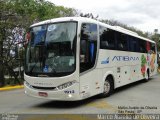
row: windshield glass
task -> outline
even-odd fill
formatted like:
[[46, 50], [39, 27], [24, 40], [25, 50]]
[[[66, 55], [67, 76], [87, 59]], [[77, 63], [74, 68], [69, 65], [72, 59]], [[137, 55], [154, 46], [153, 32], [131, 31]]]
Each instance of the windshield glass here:
[[61, 23], [56, 23], [47, 25], [43, 25], [31, 28], [30, 35], [31, 35], [31, 39], [28, 44], [26, 52], [26, 56], [25, 73], [32, 76], [38, 76], [42, 75], [53, 76], [61, 76], [71, 74], [75, 69], [75, 63], [76, 43], [76, 35], [77, 23], [75, 22], [65, 22]]

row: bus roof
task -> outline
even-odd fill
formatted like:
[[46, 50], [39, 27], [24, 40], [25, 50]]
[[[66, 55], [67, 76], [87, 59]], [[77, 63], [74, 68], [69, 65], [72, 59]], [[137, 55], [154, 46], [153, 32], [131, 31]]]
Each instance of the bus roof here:
[[154, 41], [147, 39], [149, 38], [145, 38], [141, 36], [140, 36], [135, 32], [129, 30], [121, 27], [119, 26], [113, 26], [103, 23], [99, 21], [84, 17], [60, 17], [62, 18], [57, 18], [51, 19], [36, 23], [30, 26], [31, 27], [37, 26], [39, 25], [52, 23], [57, 22], [73, 21], [81, 22], [90, 23], [94, 23], [99, 25], [104, 26], [106, 27], [122, 33], [127, 34], [131, 36], [139, 38], [150, 42], [155, 43]]

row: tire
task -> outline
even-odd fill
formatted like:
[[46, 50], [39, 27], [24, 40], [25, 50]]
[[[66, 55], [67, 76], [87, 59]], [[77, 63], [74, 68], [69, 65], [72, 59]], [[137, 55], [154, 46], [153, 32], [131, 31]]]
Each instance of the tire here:
[[107, 77], [104, 83], [103, 90], [103, 94], [102, 92], [101, 97], [106, 97], [110, 96], [113, 92], [114, 88], [113, 80], [112, 77]]
[[143, 80], [146, 82], [148, 82], [150, 78], [150, 74], [148, 69], [147, 71], [147, 77]]

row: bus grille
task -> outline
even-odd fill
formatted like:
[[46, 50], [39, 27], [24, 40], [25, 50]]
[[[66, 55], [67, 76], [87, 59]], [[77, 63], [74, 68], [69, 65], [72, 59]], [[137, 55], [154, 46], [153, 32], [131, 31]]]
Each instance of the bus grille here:
[[47, 90], [56, 90], [56, 87], [44, 87], [32, 86], [32, 87], [36, 89]]

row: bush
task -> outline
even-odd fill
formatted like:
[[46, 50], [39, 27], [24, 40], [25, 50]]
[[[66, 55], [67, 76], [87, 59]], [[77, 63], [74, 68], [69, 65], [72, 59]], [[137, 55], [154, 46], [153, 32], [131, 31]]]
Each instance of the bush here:
[[10, 85], [19, 85], [21, 83], [22, 85], [24, 80], [20, 79], [15, 80], [14, 78], [6, 78], [5, 81], [5, 86]]

